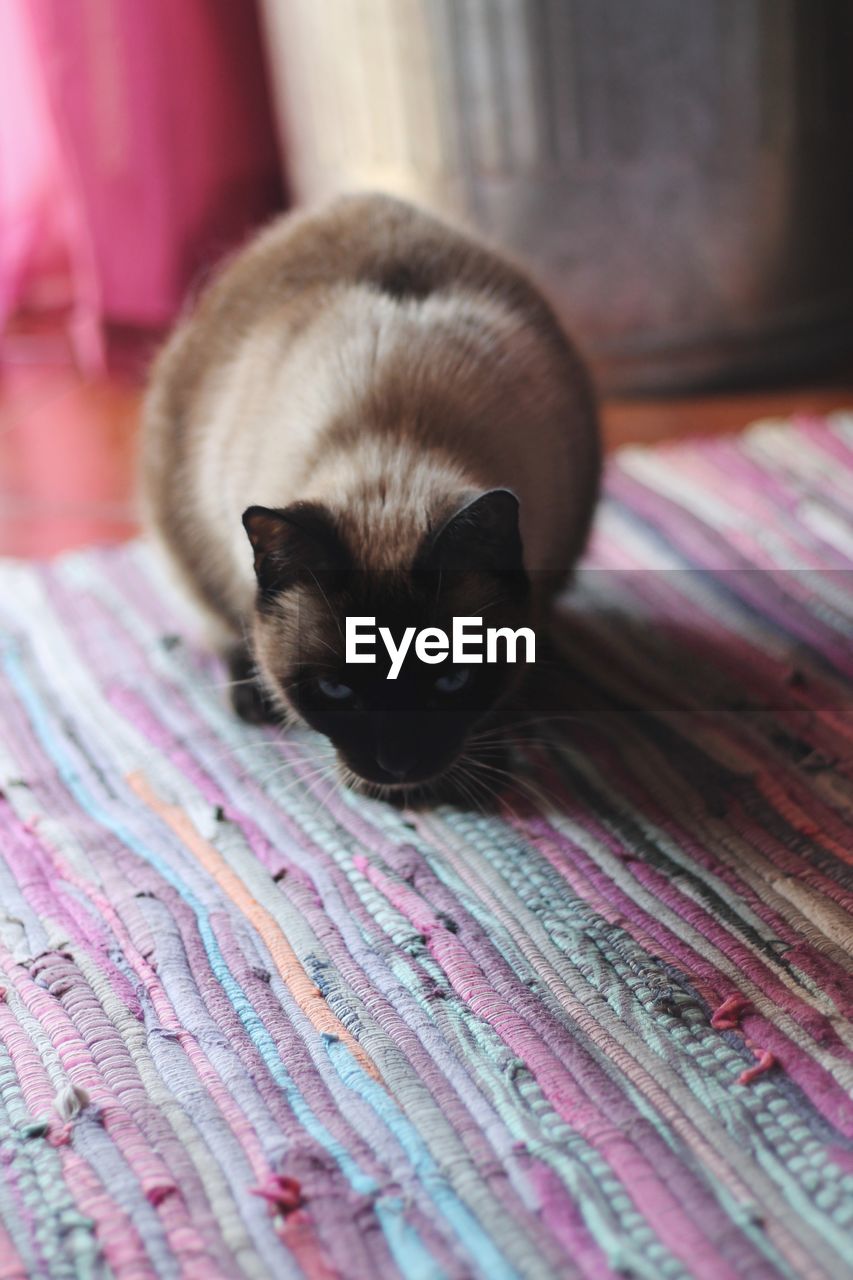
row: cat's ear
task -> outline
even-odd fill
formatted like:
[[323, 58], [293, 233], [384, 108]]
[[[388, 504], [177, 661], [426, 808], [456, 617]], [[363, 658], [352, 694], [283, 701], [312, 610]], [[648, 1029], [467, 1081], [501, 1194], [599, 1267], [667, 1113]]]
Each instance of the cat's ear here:
[[328, 580], [330, 574], [342, 574], [348, 567], [348, 556], [337, 532], [332, 514], [319, 503], [293, 503], [282, 510], [251, 505], [244, 513], [242, 520], [254, 552], [254, 566], [258, 585], [262, 595], [270, 597], [299, 582]]
[[519, 527], [519, 502], [515, 494], [506, 489], [493, 489], [472, 497], [459, 507], [430, 538], [425, 549], [424, 566], [431, 569], [491, 572], [524, 576], [523, 551]]

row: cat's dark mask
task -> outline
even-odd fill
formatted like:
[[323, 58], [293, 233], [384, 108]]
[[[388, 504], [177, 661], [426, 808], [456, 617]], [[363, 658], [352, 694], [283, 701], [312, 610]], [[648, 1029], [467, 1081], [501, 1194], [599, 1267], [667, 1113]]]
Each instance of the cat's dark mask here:
[[399, 638], [407, 627], [438, 627], [450, 634], [453, 616], [481, 616], [488, 627], [527, 626], [529, 587], [523, 564], [517, 498], [508, 490], [498, 489], [464, 497], [424, 538], [409, 568], [391, 573], [360, 570], [330, 511], [318, 504], [298, 503], [280, 510], [251, 506], [242, 519], [254, 551], [258, 588], [255, 639], [256, 658], [266, 681], [308, 724], [330, 738], [351, 780], [383, 787], [416, 787], [451, 770], [474, 730], [481, 727], [524, 670], [523, 666], [500, 663], [454, 667], [449, 657], [437, 665], [421, 662], [411, 649], [396, 680], [387, 679], [389, 664], [384, 648], [377, 645], [375, 666], [345, 662], [344, 618], [372, 616]]

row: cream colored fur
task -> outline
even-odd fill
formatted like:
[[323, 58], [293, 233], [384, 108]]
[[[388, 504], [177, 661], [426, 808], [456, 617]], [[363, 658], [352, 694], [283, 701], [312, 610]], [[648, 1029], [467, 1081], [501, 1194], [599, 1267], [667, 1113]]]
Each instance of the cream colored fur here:
[[[525, 560], [536, 584], [566, 578], [582, 546], [594, 500], [599, 461], [595, 414], [584, 370], [538, 294], [512, 266], [423, 213], [382, 196], [340, 201], [324, 212], [279, 220], [228, 266], [193, 314], [180, 325], [155, 366], [144, 415], [144, 485], [149, 524], [160, 534], [194, 591], [232, 634], [251, 616], [255, 588], [251, 549], [241, 524], [241, 513], [252, 504], [281, 508], [296, 500], [322, 501], [333, 511], [362, 568], [395, 568], [409, 565], [426, 531], [466, 493], [504, 485], [519, 495]], [[426, 275], [436, 283], [427, 296], [392, 296], [359, 276], [383, 261], [383, 237], [390, 257], [427, 261]]]

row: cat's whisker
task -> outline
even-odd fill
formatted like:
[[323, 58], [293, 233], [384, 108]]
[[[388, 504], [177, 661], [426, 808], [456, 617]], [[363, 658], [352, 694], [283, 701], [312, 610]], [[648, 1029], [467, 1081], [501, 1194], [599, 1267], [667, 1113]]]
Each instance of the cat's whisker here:
[[354, 771], [344, 764], [340, 765], [340, 775], [342, 783], [351, 790], [355, 791], [359, 780]]
[[561, 744], [559, 739], [544, 737], [526, 737], [522, 738], [508, 737], [503, 737], [483, 742], [477, 742], [473, 744], [478, 754], [499, 754], [503, 751], [516, 751], [523, 755], [524, 749], [535, 748], [543, 748], [548, 749], [558, 748]]
[[[339, 634], [343, 639], [343, 630], [341, 626], [339, 614], [332, 607], [327, 595], [315, 573], [309, 567], [308, 571], [328, 609], [329, 613], [336, 624]], [[327, 647], [332, 648], [329, 644]]]
[[528, 724], [532, 724], [540, 726], [552, 723], [572, 723], [592, 727], [601, 727], [601, 720], [593, 720], [587, 717], [566, 713], [546, 713], [534, 714], [522, 719], [504, 720], [483, 732], [496, 734], [507, 728], [518, 728]]
[[[312, 645], [317, 644], [321, 647], [330, 651], [336, 659], [335, 663], [329, 663], [326, 668], [319, 664], [315, 664], [318, 670], [325, 670], [334, 671], [340, 668], [340, 657], [339, 650], [332, 644], [324, 639], [320, 636], [314, 635], [312, 638]], [[295, 680], [294, 684], [299, 682]]]
[[[221, 765], [226, 761], [236, 759], [244, 771], [256, 760], [263, 761], [263, 752], [274, 752], [281, 755], [281, 745], [280, 741], [222, 745], [218, 750], [206, 753], [203, 759], [210, 766]], [[244, 755], [248, 755], [247, 759], [240, 759]]]
[[253, 780], [262, 788], [268, 788], [271, 781], [283, 774], [293, 770], [295, 776], [294, 780], [297, 784], [302, 779], [297, 770], [308, 768], [309, 774], [321, 767], [327, 767], [336, 762], [336, 753], [332, 750], [325, 754], [320, 756], [316, 760], [296, 761], [288, 757], [284, 758], [279, 765], [261, 776]]
[[472, 762], [475, 767], [507, 779], [509, 784], [521, 788], [529, 798], [532, 798], [539, 807], [548, 807], [555, 802], [555, 797], [544, 792], [529, 779], [494, 765], [485, 763], [472, 758]]
[[571, 724], [598, 731], [605, 735], [617, 732], [599, 722], [588, 721], [577, 717], [532, 717], [527, 721], [519, 721], [512, 723], [505, 723], [487, 730], [476, 732], [470, 735], [468, 740], [471, 745], [512, 742], [516, 745], [532, 744], [547, 745], [558, 748], [569, 744], [569, 738], [560, 730], [565, 726]]
[[319, 763], [325, 763], [334, 758], [334, 749], [330, 747], [326, 748], [322, 747], [318, 744], [317, 749], [289, 753], [285, 752], [280, 753], [278, 761], [265, 773], [258, 775], [258, 781], [263, 782], [274, 776], [291, 768], [296, 769], [305, 766], [312, 766]]
[[301, 772], [291, 778], [281, 785], [277, 784], [271, 787], [269, 781], [263, 785], [272, 800], [280, 801], [300, 790], [304, 790], [307, 796], [314, 796], [317, 787], [324, 782], [335, 780], [338, 775], [336, 765], [327, 761], [315, 769]]
[[300, 789], [304, 792], [306, 801], [315, 801], [311, 810], [311, 817], [315, 819], [324, 805], [324, 796], [317, 791], [325, 783], [337, 780], [339, 775], [335, 766], [325, 763], [322, 767], [295, 777], [283, 788], [278, 786], [269, 790], [270, 798], [275, 801], [280, 801]]
[[460, 760], [457, 760], [449, 773], [450, 781], [462, 794], [470, 806], [483, 812], [482, 807], [478, 802], [476, 796], [471, 789], [468, 776]]
[[230, 680], [226, 681], [206, 683], [200, 684], [198, 687], [205, 692], [227, 690], [243, 686], [255, 684], [255, 679], [252, 675], [244, 678]]
[[466, 762], [463, 766], [470, 783], [476, 790], [485, 795], [487, 801], [490, 807], [490, 812], [495, 813], [498, 806], [504, 802], [504, 796], [505, 786], [500, 791], [491, 778], [481, 776], [481, 771], [477, 770], [475, 761], [468, 757]]

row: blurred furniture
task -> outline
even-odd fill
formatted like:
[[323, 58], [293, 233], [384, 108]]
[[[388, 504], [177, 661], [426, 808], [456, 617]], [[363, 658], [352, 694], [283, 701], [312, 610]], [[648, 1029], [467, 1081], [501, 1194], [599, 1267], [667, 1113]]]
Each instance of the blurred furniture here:
[[833, 0], [630, 0], [286, 0], [266, 0], [263, 13], [294, 197], [309, 202], [350, 187], [382, 187], [469, 220], [531, 261], [564, 317], [586, 346], [606, 390], [665, 390], [726, 385], [812, 372], [849, 344], [853, 311], [853, 131], [853, 7]]

